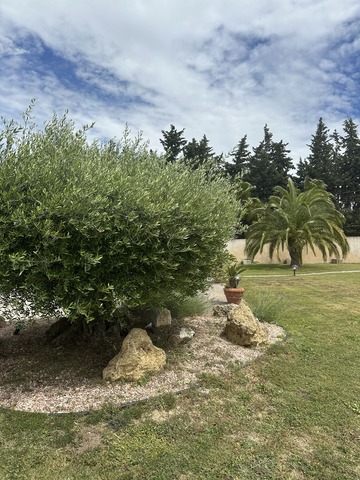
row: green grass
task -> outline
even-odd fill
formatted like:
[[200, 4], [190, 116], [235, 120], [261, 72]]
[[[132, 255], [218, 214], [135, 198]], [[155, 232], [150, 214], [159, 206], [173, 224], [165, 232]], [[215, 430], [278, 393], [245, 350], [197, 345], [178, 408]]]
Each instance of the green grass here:
[[[296, 273], [298, 275], [312, 273], [333, 273], [345, 271], [360, 271], [360, 264], [343, 263], [339, 264], [322, 263], [320, 264], [307, 264], [299, 268]], [[282, 275], [293, 275], [293, 271], [290, 265], [286, 265], [278, 263], [274, 263], [273, 265], [261, 264], [252, 264], [246, 266], [246, 271], [242, 274], [242, 278], [252, 275], [273, 275], [277, 274]]]
[[[271, 347], [267, 354], [247, 368], [233, 367], [223, 377], [203, 376], [203, 389], [194, 389], [180, 396], [165, 396], [144, 404], [121, 410], [110, 406], [87, 416], [51, 416], [5, 411], [0, 411], [0, 479], [15, 479], [152, 479], [156, 480], [189, 479], [289, 480], [293, 479], [352, 480], [360, 478], [360, 367], [360, 272], [328, 275], [271, 277], [243, 277], [246, 297], [250, 304], [263, 293], [270, 298], [281, 297], [282, 311], [277, 321], [285, 327], [289, 335], [285, 343]], [[250, 265], [251, 274], [270, 274], [282, 271], [284, 266]], [[305, 266], [303, 272], [344, 270], [348, 265]]]

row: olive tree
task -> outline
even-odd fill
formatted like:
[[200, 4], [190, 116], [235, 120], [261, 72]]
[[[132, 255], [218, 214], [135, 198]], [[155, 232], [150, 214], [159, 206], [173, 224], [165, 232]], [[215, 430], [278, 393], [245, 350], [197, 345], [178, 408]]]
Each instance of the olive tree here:
[[36, 127], [27, 112], [22, 125], [5, 121], [0, 136], [0, 294], [32, 302], [36, 309], [48, 312], [60, 307], [72, 323], [78, 320], [87, 323], [101, 319], [112, 320], [119, 305], [137, 306], [144, 305], [159, 306], [172, 295], [192, 295], [207, 288], [206, 280], [222, 261], [226, 244], [232, 233], [236, 208], [227, 182], [223, 179], [209, 179], [202, 170], [191, 171], [184, 165], [171, 164], [151, 150], [139, 137], [131, 139], [127, 131], [121, 141], [89, 142], [88, 127], [77, 130], [66, 114], [62, 117], [55, 116], [41, 128]]

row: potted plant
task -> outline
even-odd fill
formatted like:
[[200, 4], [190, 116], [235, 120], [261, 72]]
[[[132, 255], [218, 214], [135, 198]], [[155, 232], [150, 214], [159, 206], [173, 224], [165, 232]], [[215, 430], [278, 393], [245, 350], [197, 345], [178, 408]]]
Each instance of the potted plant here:
[[241, 275], [246, 269], [241, 264], [234, 261], [226, 265], [224, 270], [227, 276], [227, 282], [224, 289], [224, 292], [228, 303], [240, 304], [245, 289], [238, 286], [240, 281]]

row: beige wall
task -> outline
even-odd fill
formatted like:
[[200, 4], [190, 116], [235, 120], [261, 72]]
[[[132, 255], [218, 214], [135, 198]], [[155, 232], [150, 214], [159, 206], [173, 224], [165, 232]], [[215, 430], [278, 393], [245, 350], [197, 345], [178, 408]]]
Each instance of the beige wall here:
[[[343, 263], [360, 263], [360, 237], [348, 237], [348, 241], [350, 246], [350, 252], [344, 260], [343, 258]], [[228, 244], [228, 251], [235, 256], [239, 262], [247, 258], [244, 253], [245, 245], [245, 239], [237, 239], [235, 240], [231, 240]], [[304, 248], [303, 257], [303, 263], [323, 263], [322, 254], [318, 251], [316, 256], [314, 256], [311, 250], [307, 252]], [[255, 258], [254, 261], [261, 263], [278, 263], [279, 261], [275, 253], [271, 261], [268, 254], [268, 248], [266, 245], [262, 254], [258, 254]], [[286, 260], [290, 260], [290, 256], [286, 250], [280, 254], [280, 262]], [[328, 258], [328, 262], [330, 262], [330, 258]]]

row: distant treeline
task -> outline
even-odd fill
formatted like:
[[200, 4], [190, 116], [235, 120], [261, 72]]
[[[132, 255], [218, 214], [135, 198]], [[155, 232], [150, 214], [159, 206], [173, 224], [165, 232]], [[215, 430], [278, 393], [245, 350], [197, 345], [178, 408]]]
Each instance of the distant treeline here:
[[193, 138], [190, 142], [186, 139], [184, 133], [185, 129], [179, 130], [172, 124], [168, 131], [162, 130], [162, 137], [160, 141], [166, 153], [168, 162], [183, 162], [195, 169], [202, 165], [206, 165], [211, 170], [212, 174], [229, 176], [230, 180], [240, 179], [254, 186], [253, 194], [263, 202], [267, 201], [272, 194], [275, 186], [286, 187], [288, 179], [292, 178], [298, 188], [302, 189], [307, 178], [322, 180], [326, 185], [329, 192], [333, 195], [337, 207], [346, 217], [345, 232], [348, 236], [360, 235], [360, 140], [357, 126], [351, 118], [344, 121], [342, 134], [336, 131], [331, 132], [320, 117], [315, 132], [311, 137], [309, 145], [310, 154], [298, 163], [295, 174], [291, 173], [294, 169], [294, 163], [287, 143], [282, 140], [278, 141], [273, 141], [273, 135], [267, 125], [264, 126], [264, 136], [258, 146], [250, 148], [245, 134], [227, 155], [215, 153], [206, 135], [199, 140]]

